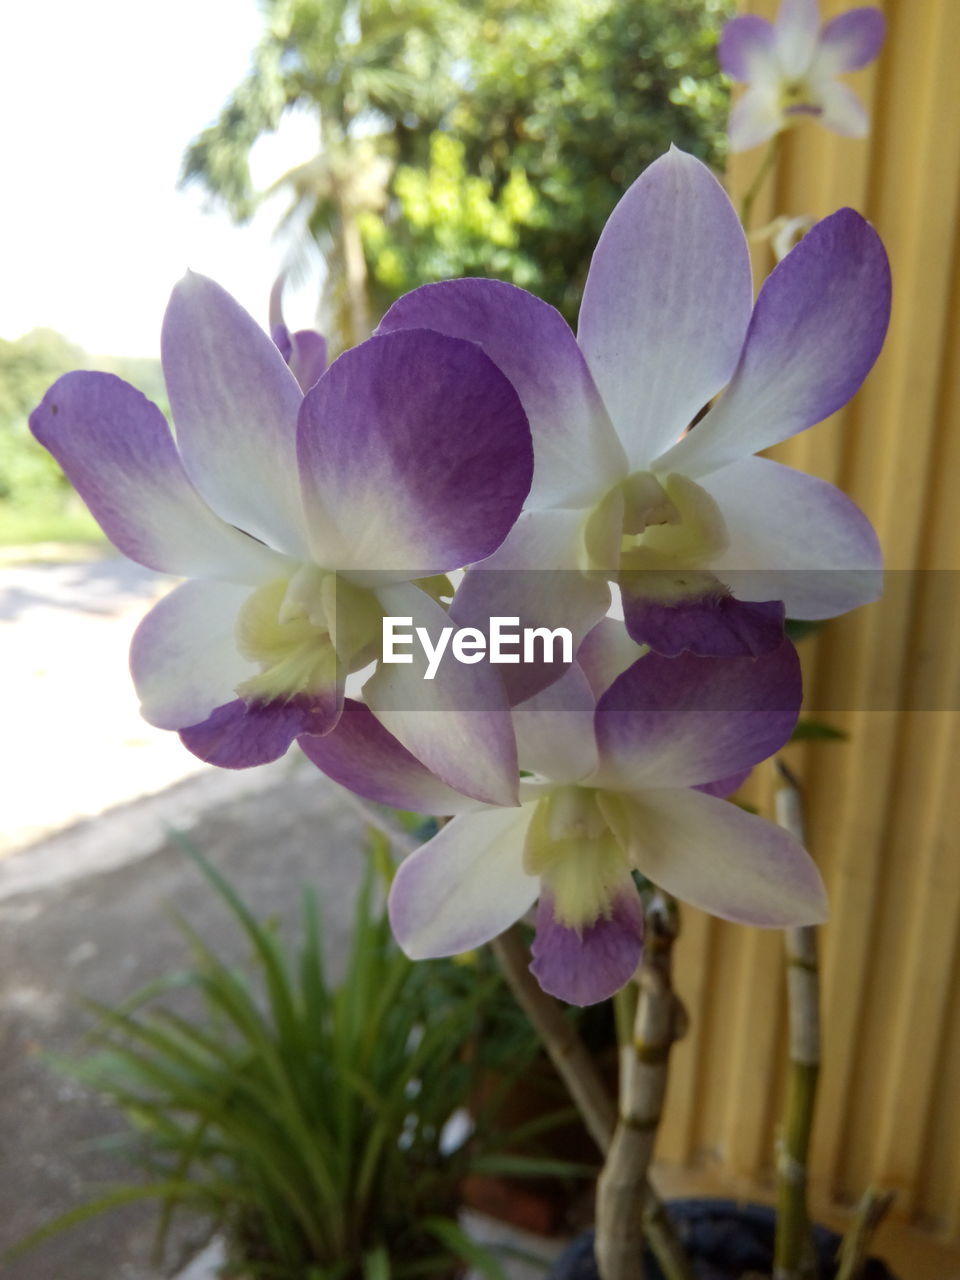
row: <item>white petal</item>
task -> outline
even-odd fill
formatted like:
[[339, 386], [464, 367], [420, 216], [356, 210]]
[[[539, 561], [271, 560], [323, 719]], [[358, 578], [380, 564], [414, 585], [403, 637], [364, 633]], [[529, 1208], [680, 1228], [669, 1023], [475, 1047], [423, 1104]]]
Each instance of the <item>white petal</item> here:
[[521, 917], [539, 894], [539, 877], [528, 875], [523, 868], [523, 843], [536, 806], [530, 803], [519, 810], [483, 809], [454, 818], [438, 835], [402, 862], [391, 888], [389, 907], [393, 932], [404, 951], [414, 959], [456, 954], [473, 949], [491, 940]]
[[214, 709], [236, 698], [236, 686], [259, 669], [239, 655], [233, 634], [239, 610], [251, 593], [248, 588], [210, 581], [192, 581], [178, 586], [149, 612], [137, 628], [132, 641], [130, 659], [131, 672], [141, 703], [141, 713], [148, 722], [161, 728], [177, 730], [203, 722]]
[[728, 548], [711, 566], [741, 600], [783, 600], [788, 617], [813, 620], [832, 617], [877, 599], [882, 589], [882, 554], [876, 534], [864, 513], [841, 491], [826, 482], [765, 458], [749, 458], [730, 465], [700, 481], [722, 509], [730, 540]]
[[824, 887], [815, 863], [799, 843], [783, 829], [724, 800], [691, 790], [654, 790], [632, 795], [627, 812], [631, 855], [638, 870], [666, 892], [725, 920], [768, 927], [787, 927], [822, 923], [828, 914]]

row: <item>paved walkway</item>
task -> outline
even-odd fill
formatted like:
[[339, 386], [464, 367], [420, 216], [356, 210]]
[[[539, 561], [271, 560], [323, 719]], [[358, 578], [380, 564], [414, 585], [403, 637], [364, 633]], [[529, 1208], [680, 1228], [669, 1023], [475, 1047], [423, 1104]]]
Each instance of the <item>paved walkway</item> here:
[[62, 563], [0, 563], [0, 698], [4, 730], [0, 742], [0, 856], [79, 819], [140, 795], [158, 792], [174, 782], [207, 769], [183, 748], [175, 734], [152, 728], [142, 720], [127, 668], [127, 653], [133, 630], [152, 602], [169, 589], [173, 582], [117, 556]]

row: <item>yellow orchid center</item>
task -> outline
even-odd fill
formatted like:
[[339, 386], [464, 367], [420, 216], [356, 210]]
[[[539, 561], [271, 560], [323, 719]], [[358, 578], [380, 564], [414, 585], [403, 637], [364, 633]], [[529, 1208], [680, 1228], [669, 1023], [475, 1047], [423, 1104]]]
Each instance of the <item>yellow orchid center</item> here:
[[607, 571], [610, 576], [642, 570], [692, 570], [709, 564], [729, 545], [726, 525], [716, 502], [703, 488], [683, 475], [671, 473], [661, 477], [649, 471], [637, 471], [609, 491], [588, 516], [584, 526], [585, 568]]
[[555, 919], [566, 927], [579, 930], [613, 914], [615, 896], [622, 891], [630, 870], [626, 855], [601, 810], [597, 792], [585, 788], [569, 786], [556, 789], [539, 801], [527, 834], [524, 853], [524, 867], [529, 874], [537, 876], [553, 897]]
[[800, 79], [794, 79], [785, 83], [780, 90], [780, 109], [787, 116], [822, 115], [822, 107], [817, 96], [807, 81]]
[[289, 700], [297, 696], [315, 694], [331, 687], [343, 675], [364, 666], [375, 656], [382, 613], [374, 595], [315, 565], [304, 565], [289, 577], [278, 578], [256, 589], [241, 608], [236, 625], [236, 642], [240, 654], [260, 667], [260, 672], [237, 686], [239, 696], [266, 701]]

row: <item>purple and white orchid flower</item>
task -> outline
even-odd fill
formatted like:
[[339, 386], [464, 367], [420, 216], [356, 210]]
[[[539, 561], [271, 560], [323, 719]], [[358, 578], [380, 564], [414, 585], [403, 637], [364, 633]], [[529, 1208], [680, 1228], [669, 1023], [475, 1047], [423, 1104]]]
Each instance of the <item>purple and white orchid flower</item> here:
[[[528, 492], [533, 452], [524, 411], [510, 383], [477, 346], [432, 331], [379, 336], [342, 355], [304, 396], [274, 343], [221, 287], [192, 272], [175, 288], [162, 327], [162, 361], [177, 434], [176, 442], [161, 411], [127, 383], [109, 374], [77, 371], [56, 381], [30, 419], [34, 434], [56, 457], [114, 545], [140, 564], [190, 578], [155, 606], [136, 630], [130, 665], [148, 722], [179, 731], [186, 745], [202, 758], [227, 767], [245, 767], [279, 757], [299, 733], [329, 733], [343, 710], [343, 677], [377, 659], [383, 614], [403, 614], [433, 634], [448, 617], [423, 580], [490, 554], [508, 533]], [[363, 687], [366, 700], [400, 741], [451, 786], [492, 803], [516, 803], [516, 748], [502, 683], [490, 669], [451, 663], [430, 683], [415, 665], [377, 669]]]
[[[559, 312], [522, 289], [497, 281], [470, 279], [427, 285], [401, 298], [385, 315], [379, 333], [426, 328], [476, 342], [510, 378], [521, 397], [533, 432], [536, 466], [530, 498], [511, 535], [492, 558], [467, 574], [452, 611], [468, 625], [499, 613], [534, 625], [569, 626], [581, 639], [609, 607], [608, 579], [620, 583], [627, 628], [633, 639], [669, 656], [688, 650], [704, 655], [758, 654], [781, 644], [783, 612], [798, 619], [827, 619], [878, 597], [882, 553], [865, 514], [832, 485], [753, 454], [820, 421], [845, 404], [861, 385], [881, 349], [889, 318], [890, 280], [886, 255], [877, 234], [860, 215], [846, 208], [819, 223], [768, 277], [754, 307], [748, 245], [732, 204], [707, 167], [674, 148], [645, 171], [620, 201], [601, 235], [587, 276], [576, 339]], [[512, 696], [526, 696], [521, 673]]]
[[821, 27], [818, 0], [783, 0], [774, 24], [754, 14], [734, 18], [725, 26], [718, 49], [720, 65], [727, 74], [748, 86], [732, 111], [729, 127], [730, 148], [737, 153], [755, 147], [806, 118], [812, 118], [841, 135], [864, 138], [870, 128], [866, 111], [854, 91], [836, 78], [841, 74], [865, 67], [879, 55], [886, 31], [883, 13], [876, 7], [852, 8]]
[[796, 721], [801, 696], [799, 664], [789, 641], [758, 659], [643, 656], [598, 695], [602, 672], [619, 654], [595, 654], [589, 637], [587, 667], [576, 663], [553, 685], [513, 710], [521, 766], [530, 773], [520, 783], [520, 808], [493, 808], [467, 800], [430, 775], [359, 703], [349, 701], [337, 730], [324, 738], [301, 737], [303, 751], [327, 774], [367, 798], [421, 812], [456, 815], [436, 836], [400, 864], [390, 895], [391, 920], [399, 943], [413, 959], [453, 954], [477, 947], [508, 928], [538, 900], [533, 970], [546, 991], [577, 1005], [604, 1000], [631, 979], [643, 952], [643, 908], [632, 874], [637, 870], [661, 889], [723, 918], [770, 927], [814, 923], [825, 918], [824, 890], [816, 867], [801, 846], [782, 829], [717, 797], [732, 792], [750, 768], [786, 743]]

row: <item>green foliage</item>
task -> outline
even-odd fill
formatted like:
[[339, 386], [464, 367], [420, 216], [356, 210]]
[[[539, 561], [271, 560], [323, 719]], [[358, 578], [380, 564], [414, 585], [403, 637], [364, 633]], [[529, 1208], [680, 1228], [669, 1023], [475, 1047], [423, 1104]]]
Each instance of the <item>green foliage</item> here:
[[[623, 191], [646, 166], [673, 143], [718, 166], [723, 162], [728, 93], [716, 65], [715, 46], [720, 28], [734, 7], [725, 0], [636, 0], [627, 6], [616, 0], [561, 0], [517, 6], [504, 0], [488, 0], [476, 14], [476, 23], [461, 26], [455, 60], [464, 69], [460, 89], [436, 125], [460, 146], [464, 173], [484, 182], [487, 196], [512, 233], [508, 241], [491, 238], [485, 259], [472, 239], [460, 236], [465, 251], [458, 257], [448, 249], [463, 221], [463, 203], [434, 199], [431, 218], [422, 217], [423, 189], [410, 181], [410, 162], [398, 169], [394, 187], [398, 210], [384, 231], [368, 237], [375, 275], [385, 294], [383, 301], [426, 280], [472, 273], [490, 275], [524, 284], [574, 318], [589, 259], [604, 222]], [[441, 197], [450, 175], [437, 165], [432, 145], [428, 157], [417, 160], [427, 190]], [[521, 182], [526, 197], [521, 211], [511, 217], [510, 188]]]
[[183, 179], [200, 182], [242, 220], [258, 201], [248, 171], [251, 147], [290, 109], [308, 110], [317, 118], [318, 153], [274, 183], [292, 196], [287, 222], [304, 227], [328, 259], [327, 322], [344, 344], [355, 339], [366, 318], [370, 299], [380, 311], [402, 292], [426, 281], [474, 273], [495, 276], [530, 287], [573, 317], [592, 247], [614, 203], [639, 172], [673, 142], [716, 164], [722, 160], [728, 96], [714, 57], [718, 31], [735, 6], [729, 0], [539, 0], [332, 0], [266, 0], [264, 34], [249, 74], [228, 101], [216, 122], [202, 132], [185, 153]]
[[[493, 971], [449, 961], [412, 963], [397, 949], [383, 908], [375, 905], [376, 875], [371, 869], [359, 898], [345, 977], [334, 986], [325, 972], [320, 917], [312, 894], [304, 899], [302, 940], [296, 949], [283, 945], [274, 929], [258, 922], [221, 876], [196, 852], [190, 854], [229, 910], [251, 948], [254, 981], [225, 964], [186, 921], [178, 921], [192, 954], [189, 969], [146, 989], [117, 1010], [94, 1004], [100, 1049], [72, 1071], [126, 1112], [148, 1180], [138, 1187], [121, 1187], [45, 1229], [43, 1236], [118, 1203], [153, 1197], [162, 1205], [161, 1244], [173, 1213], [190, 1208], [225, 1231], [233, 1265], [255, 1280], [288, 1280], [453, 1275], [465, 1260], [499, 1277], [497, 1262], [465, 1238], [455, 1222], [460, 1181], [472, 1167], [496, 1168], [499, 1150], [492, 1122], [503, 1092], [485, 1093], [472, 1136], [450, 1150], [444, 1139], [448, 1121], [470, 1101], [477, 1113], [478, 1080], [498, 1060], [504, 1088], [536, 1054], [536, 1042]], [[512, 1154], [505, 1158], [513, 1173], [573, 1172], [572, 1167]], [[186, 1018], [169, 1000], [171, 992], [193, 996], [198, 1014]]]

